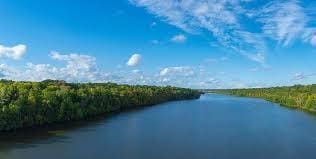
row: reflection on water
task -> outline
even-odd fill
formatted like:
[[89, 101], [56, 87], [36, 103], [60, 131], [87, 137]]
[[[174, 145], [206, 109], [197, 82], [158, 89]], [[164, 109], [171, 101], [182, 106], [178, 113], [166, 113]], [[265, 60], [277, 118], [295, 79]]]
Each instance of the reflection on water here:
[[[106, 115], [102, 117], [101, 116], [92, 118], [85, 121], [77, 121], [65, 123], [58, 123], [54, 124], [46, 125], [40, 127], [21, 129], [16, 131], [8, 132], [0, 132], [0, 154], [9, 150], [14, 149], [20, 149], [34, 147], [39, 146], [43, 144], [49, 144], [57, 142], [66, 143], [66, 142], [71, 143], [71, 137], [66, 135], [67, 133], [76, 132], [83, 132], [96, 131], [97, 126], [103, 125], [107, 119], [119, 115], [119, 113], [111, 113], [113, 114]], [[125, 113], [130, 112], [141, 110], [147, 108], [136, 108], [138, 109], [124, 111]]]
[[174, 158], [188, 159], [197, 158], [201, 159], [206, 158], [226, 159], [233, 158], [253, 158], [260, 159], [315, 158], [314, 151], [316, 144], [316, 116], [293, 110], [280, 107], [275, 104], [258, 99], [232, 97], [212, 94], [204, 95], [198, 100], [194, 100], [171, 102], [152, 107], [118, 113], [87, 121], [73, 122], [65, 124], [57, 124], [39, 128], [30, 128], [22, 131], [6, 133], [0, 133], [0, 159], [34, 159], [38, 158], [53, 159], [67, 159], [72, 158], [79, 159], [96, 158], [119, 159], [149, 159]]

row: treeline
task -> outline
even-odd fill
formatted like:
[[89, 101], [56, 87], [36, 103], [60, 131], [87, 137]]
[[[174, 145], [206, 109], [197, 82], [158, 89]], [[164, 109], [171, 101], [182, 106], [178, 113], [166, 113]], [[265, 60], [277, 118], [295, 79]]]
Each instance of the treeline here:
[[213, 90], [213, 92], [221, 93], [231, 95], [241, 96], [248, 97], [253, 97], [260, 98], [277, 103], [281, 104], [281, 105], [289, 107], [302, 109], [307, 110], [312, 112], [316, 112], [316, 84], [312, 84], [314, 85], [299, 85], [284, 87], [261, 88], [243, 89], [237, 89], [217, 90]]
[[48, 80], [40, 82], [20, 82], [4, 80], [0, 80], [0, 131], [12, 130], [14, 129], [59, 122], [82, 119], [97, 115], [103, 114], [128, 108], [132, 108], [156, 104], [173, 100], [192, 99], [199, 98], [200, 92], [189, 89], [172, 87], [144, 86], [138, 86], [120, 85], [112, 83], [68, 83], [61, 81]]

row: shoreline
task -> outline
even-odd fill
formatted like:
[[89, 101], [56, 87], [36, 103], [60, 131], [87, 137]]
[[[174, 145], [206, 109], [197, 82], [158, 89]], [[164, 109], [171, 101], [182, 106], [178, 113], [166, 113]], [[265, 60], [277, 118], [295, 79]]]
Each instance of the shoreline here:
[[263, 97], [249, 96], [239, 95], [226, 93], [216, 92], [210, 92], [208, 93], [213, 93], [218, 94], [231, 96], [236, 97], [242, 97], [251, 98], [264, 100], [278, 105], [278, 106], [287, 108], [301, 111], [307, 113], [314, 115], [316, 115], [316, 110], [314, 109], [310, 109], [302, 107], [296, 106], [294, 106], [283, 104], [282, 103], [267, 99]]
[[6, 132], [19, 130], [25, 128], [39, 127], [45, 125], [82, 120], [108, 114], [115, 112], [120, 112], [126, 110], [151, 106], [171, 101], [191, 99], [196, 99], [200, 97], [201, 92], [196, 90], [191, 89], [174, 87], [144, 86], [138, 86], [122, 85], [111, 83], [67, 83], [62, 81], [46, 80], [48, 81], [35, 82], [0, 81], [0, 99], [2, 99], [0, 102], [0, 132]]

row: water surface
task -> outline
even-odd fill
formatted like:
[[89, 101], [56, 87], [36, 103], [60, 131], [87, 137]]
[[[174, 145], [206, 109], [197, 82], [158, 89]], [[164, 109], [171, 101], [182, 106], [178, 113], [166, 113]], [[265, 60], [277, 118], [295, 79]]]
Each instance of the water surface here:
[[166, 103], [155, 106], [116, 114], [90, 121], [62, 124], [41, 128], [24, 130], [17, 133], [0, 133], [0, 159], [7, 159], [76, 159], [191, 159], [195, 158], [200, 159], [248, 159], [283, 159], [316, 158], [316, 116], [299, 111], [288, 109], [260, 99], [243, 98], [211, 94], [207, 94], [196, 100], [179, 101]]

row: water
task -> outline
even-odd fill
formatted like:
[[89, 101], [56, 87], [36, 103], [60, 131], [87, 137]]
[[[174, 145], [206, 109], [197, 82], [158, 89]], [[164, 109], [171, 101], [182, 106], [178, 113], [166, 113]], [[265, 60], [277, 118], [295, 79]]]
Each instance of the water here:
[[45, 128], [30, 129], [18, 133], [0, 134], [0, 159], [81, 159], [195, 159], [233, 159], [284, 159], [315, 158], [316, 138], [316, 116], [299, 111], [285, 108], [272, 103], [257, 99], [233, 97], [213, 94], [207, 94], [196, 100], [171, 102], [141, 109], [111, 115], [107, 117], [85, 122], [76, 122], [60, 125], [56, 125]]

